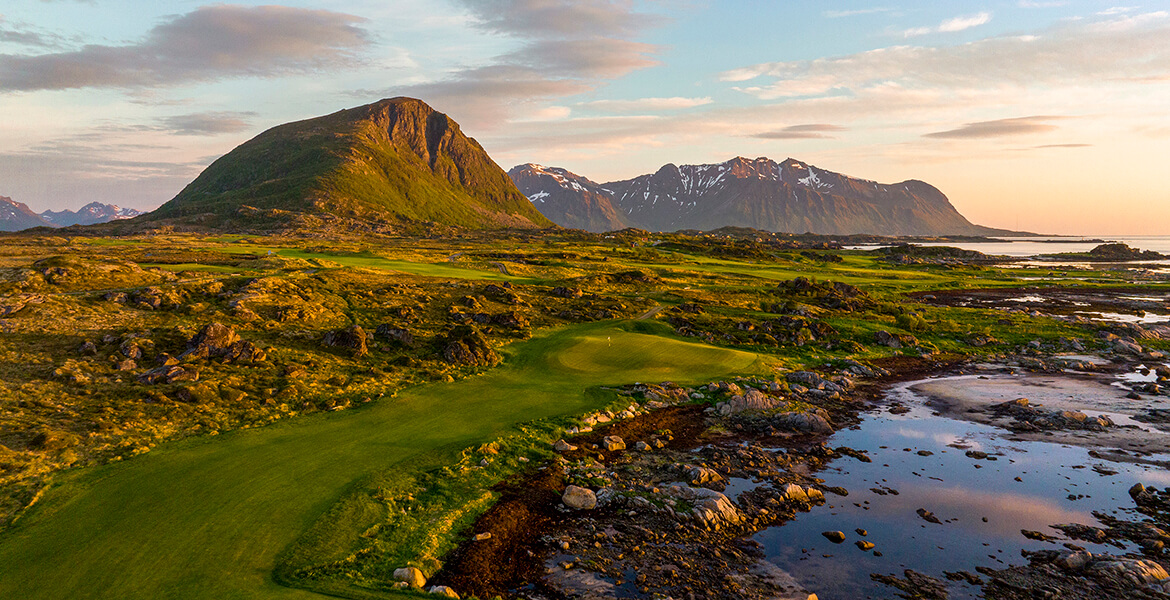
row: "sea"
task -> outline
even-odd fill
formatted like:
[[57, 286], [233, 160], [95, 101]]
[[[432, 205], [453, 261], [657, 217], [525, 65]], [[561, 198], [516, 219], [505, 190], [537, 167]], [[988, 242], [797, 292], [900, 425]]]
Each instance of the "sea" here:
[[[978, 251], [985, 254], [1018, 257], [1030, 257], [1038, 255], [1077, 252], [1088, 252], [1101, 243], [1119, 242], [1141, 250], [1150, 250], [1164, 254], [1170, 254], [1170, 235], [1154, 236], [1128, 236], [1092, 235], [1086, 236], [1014, 237], [993, 238], [985, 242], [971, 242], [923, 243], [918, 245], [927, 246], [947, 246]], [[889, 245], [859, 245], [845, 247], [848, 249], [869, 250]]]

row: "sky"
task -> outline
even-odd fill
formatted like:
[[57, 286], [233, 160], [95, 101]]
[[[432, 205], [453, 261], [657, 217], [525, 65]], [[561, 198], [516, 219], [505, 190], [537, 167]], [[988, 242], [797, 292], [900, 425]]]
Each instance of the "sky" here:
[[269, 127], [397, 96], [416, 96], [455, 119], [504, 168], [527, 162], [560, 166], [599, 182], [636, 177], [667, 164], [718, 163], [735, 157], [796, 158], [828, 170], [887, 183], [917, 178], [937, 186], [970, 221], [993, 227], [1072, 235], [1169, 235], [1170, 224], [1170, 1], [1019, 0], [943, 2], [920, 0], [824, 1], [750, 0], [300, 0], [278, 4], [148, 0], [5, 0], [0, 7], [0, 193], [39, 210], [75, 208], [96, 201], [149, 210], [169, 200], [211, 162]]

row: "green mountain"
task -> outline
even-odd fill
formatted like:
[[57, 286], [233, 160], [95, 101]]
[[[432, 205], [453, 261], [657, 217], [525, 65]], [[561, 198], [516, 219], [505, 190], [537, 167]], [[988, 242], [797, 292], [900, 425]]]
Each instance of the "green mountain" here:
[[311, 227], [332, 223], [350, 227], [381, 229], [403, 224], [428, 222], [468, 228], [547, 227], [553, 223], [540, 214], [475, 140], [464, 135], [455, 121], [418, 100], [399, 97], [312, 119], [277, 126], [246, 142], [213, 163], [173, 199], [151, 213], [135, 219], [136, 223], [231, 229]]

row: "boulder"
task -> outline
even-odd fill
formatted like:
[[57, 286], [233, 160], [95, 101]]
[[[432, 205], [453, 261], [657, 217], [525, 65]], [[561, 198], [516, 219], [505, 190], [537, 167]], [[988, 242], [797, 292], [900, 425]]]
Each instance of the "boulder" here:
[[789, 501], [807, 502], [810, 498], [806, 490], [799, 485], [790, 482], [785, 488], [783, 494], [784, 498]]
[[846, 537], [844, 533], [840, 531], [826, 531], [821, 533], [825, 538], [834, 543], [837, 544], [843, 543], [845, 541]]
[[426, 579], [421, 570], [415, 567], [405, 567], [396, 569], [393, 573], [394, 580], [407, 583], [409, 587], [418, 588], [425, 587]]
[[93, 356], [97, 354], [98, 350], [96, 345], [91, 341], [85, 341], [79, 346], [78, 353], [83, 356]]
[[832, 425], [826, 417], [820, 414], [814, 413], [791, 412], [778, 415], [774, 420], [775, 424], [784, 429], [801, 432], [826, 434], [834, 431]]
[[577, 446], [570, 444], [563, 439], [559, 439], [553, 446], [554, 450], [558, 452], [565, 452], [577, 450]]
[[375, 338], [385, 341], [389, 343], [394, 343], [406, 347], [413, 347], [415, 344], [415, 338], [407, 329], [392, 326], [384, 323], [377, 326], [375, 333]]
[[725, 524], [735, 525], [741, 522], [742, 517], [733, 503], [723, 494], [716, 492], [714, 496], [698, 499], [692, 512], [698, 520], [713, 528], [717, 528]]
[[902, 346], [898, 338], [887, 331], [882, 330], [875, 333], [876, 340], [878, 344], [892, 348], [901, 348]]
[[228, 353], [232, 345], [241, 339], [232, 328], [219, 323], [213, 322], [205, 326], [187, 342], [187, 350], [179, 358], [185, 360], [196, 360], [222, 356]]
[[675, 485], [664, 490], [666, 494], [692, 503], [694, 507], [691, 513], [696, 520], [714, 529], [729, 524], [734, 525], [743, 522], [743, 517], [732, 501], [725, 494], [706, 488]]
[[556, 287], [550, 292], [552, 296], [564, 298], [579, 298], [583, 296], [583, 291], [578, 288]]
[[140, 382], [150, 384], [166, 383], [169, 384], [178, 382], [195, 381], [198, 379], [198, 372], [192, 369], [185, 368], [177, 365], [165, 365], [141, 374], [138, 378]]
[[749, 389], [746, 393], [734, 396], [727, 403], [727, 414], [737, 414], [747, 412], [755, 412], [764, 411], [776, 408], [779, 404], [780, 400], [770, 397], [755, 389]]
[[246, 340], [239, 340], [231, 345], [228, 350], [224, 355], [223, 359], [225, 363], [245, 363], [252, 364], [262, 362], [266, 360], [267, 356], [265, 352], [251, 342]]
[[1143, 351], [1142, 347], [1133, 341], [1125, 338], [1120, 338], [1113, 341], [1113, 347], [1116, 352], [1134, 355], [1140, 355]]
[[451, 588], [447, 586], [436, 585], [428, 589], [428, 593], [456, 599], [461, 597]]
[[823, 389], [825, 381], [821, 376], [814, 372], [808, 371], [796, 371], [787, 375], [787, 380], [792, 383], [800, 384], [813, 389]]
[[1086, 567], [1093, 559], [1093, 555], [1086, 551], [1080, 550], [1078, 551], [1070, 551], [1064, 552], [1053, 561], [1056, 565], [1066, 570], [1078, 571]]
[[626, 445], [620, 436], [605, 436], [603, 439], [602, 447], [609, 451], [626, 450]]
[[360, 357], [368, 355], [367, 339], [367, 335], [362, 327], [354, 325], [344, 329], [326, 332], [323, 338], [323, 345], [330, 347], [338, 347], [350, 349], [355, 356]]
[[1088, 571], [1118, 575], [1136, 582], [1141, 585], [1160, 583], [1170, 578], [1170, 576], [1162, 566], [1152, 561], [1142, 559], [1114, 558], [1113, 559], [1096, 561], [1089, 565]]
[[687, 472], [691, 485], [700, 485], [718, 481], [722, 478], [717, 471], [706, 467], [696, 466], [690, 468]]
[[568, 485], [562, 497], [562, 502], [567, 506], [576, 510], [590, 510], [596, 508], [597, 504], [597, 498], [595, 493], [591, 490], [574, 485]]
[[485, 337], [473, 325], [460, 325], [455, 327], [447, 334], [442, 352], [443, 359], [450, 364], [474, 366], [493, 366], [499, 363], [501, 358], [490, 345]]

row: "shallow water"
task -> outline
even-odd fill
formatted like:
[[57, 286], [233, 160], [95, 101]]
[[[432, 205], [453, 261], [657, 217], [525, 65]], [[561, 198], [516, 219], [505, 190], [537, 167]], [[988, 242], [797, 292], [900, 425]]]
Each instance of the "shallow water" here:
[[1158, 314], [1144, 311], [1143, 315], [1134, 315], [1121, 313], [1107, 312], [1079, 311], [1076, 314], [1095, 320], [1114, 322], [1142, 324], [1150, 324], [1170, 322], [1170, 314]]
[[[1088, 252], [1101, 243], [1087, 240], [1095, 239], [1127, 243], [1130, 247], [1145, 250], [1151, 250], [1162, 253], [1170, 253], [1170, 236], [1088, 236], [1084, 237], [1062, 236], [1053, 237], [1001, 238], [988, 242], [921, 243], [922, 246], [948, 246], [977, 251], [987, 254], [1019, 257], [1072, 252]], [[889, 246], [887, 245], [846, 246], [847, 249], [861, 249], [865, 250]]]
[[[1155, 467], [1110, 463], [1089, 457], [1088, 449], [1041, 442], [1013, 442], [1000, 439], [1002, 429], [935, 416], [909, 387], [920, 381], [897, 386], [889, 395], [913, 410], [900, 416], [881, 411], [867, 414], [860, 426], [835, 433], [828, 445], [866, 450], [874, 461], [867, 464], [845, 456], [817, 475], [829, 486], [843, 486], [850, 492], [846, 498], [828, 494], [826, 504], [782, 526], [766, 529], [753, 537], [763, 545], [770, 561], [794, 575], [798, 581], [823, 600], [894, 597], [893, 589], [871, 580], [870, 573], [901, 575], [903, 570], [912, 569], [942, 579], [945, 571], [973, 570], [978, 565], [997, 568], [1025, 563], [1019, 552], [1061, 546], [1027, 539], [1019, 531], [1024, 528], [1059, 536], [1049, 525], [1074, 522], [1098, 526], [1091, 511], [1118, 513], [1133, 507], [1127, 491], [1137, 481], [1161, 487], [1170, 484], [1170, 472]], [[953, 598], [976, 598], [979, 590], [964, 583], [948, 582]], [[848, 537], [843, 544], [833, 544], [820, 535], [824, 531], [843, 531]], [[874, 543], [881, 556], [859, 550], [853, 542], [863, 539]], [[1092, 552], [1120, 552], [1117, 548], [1075, 541]], [[967, 449], [985, 451], [996, 460], [975, 460], [964, 455]], [[932, 524], [917, 516], [919, 507], [933, 512], [942, 523]], [[864, 538], [854, 531], [858, 527], [868, 531]]]

